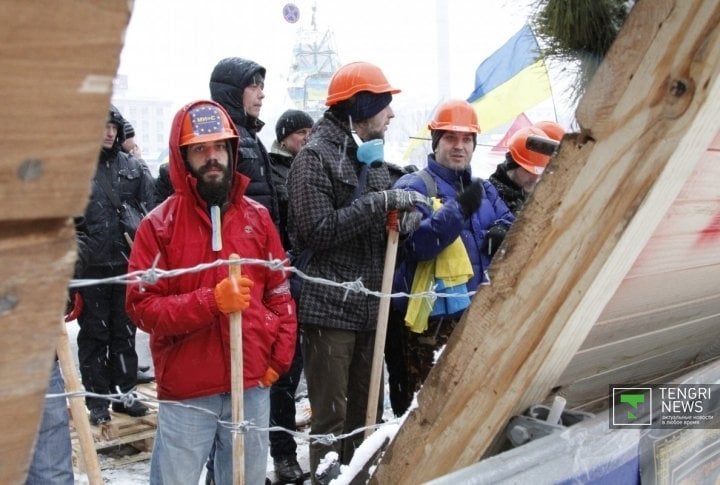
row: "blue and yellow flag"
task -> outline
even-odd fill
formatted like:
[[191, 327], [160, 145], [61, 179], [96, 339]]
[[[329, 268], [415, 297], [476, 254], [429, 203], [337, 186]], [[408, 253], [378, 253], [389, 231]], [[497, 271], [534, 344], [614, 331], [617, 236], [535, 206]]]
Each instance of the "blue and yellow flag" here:
[[529, 25], [526, 25], [489, 57], [480, 64], [476, 71], [474, 91], [467, 100], [473, 105], [478, 114], [481, 131], [487, 132], [511, 122], [521, 113], [551, 97], [551, 88], [546, 66], [540, 55], [538, 43]]
[[[467, 100], [473, 105], [478, 114], [481, 133], [486, 134], [494, 130], [505, 129], [521, 114], [551, 98], [552, 94], [548, 73], [544, 62], [540, 56], [538, 43], [529, 25], [525, 24], [523, 28], [514, 35], [502, 46], [480, 64], [476, 71], [474, 91]], [[404, 153], [404, 159], [409, 160], [422, 145], [422, 140], [430, 137], [428, 129], [424, 125], [418, 131]]]

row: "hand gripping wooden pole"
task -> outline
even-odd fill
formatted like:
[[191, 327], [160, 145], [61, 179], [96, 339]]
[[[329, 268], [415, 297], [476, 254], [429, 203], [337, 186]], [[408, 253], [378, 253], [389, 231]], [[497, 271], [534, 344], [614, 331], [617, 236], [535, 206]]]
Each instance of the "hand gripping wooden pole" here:
[[[242, 312], [235, 312], [230, 315], [231, 357], [231, 385], [232, 407], [232, 419], [234, 426], [238, 426], [244, 421], [243, 404], [243, 361], [242, 338]], [[236, 429], [233, 429], [233, 485], [240, 485], [244, 484], [244, 435]], [[230, 265], [229, 272], [231, 278], [238, 278], [241, 274], [241, 268], [239, 263]], [[240, 256], [234, 253], [230, 257], [231, 261], [239, 260]]]
[[71, 416], [77, 433], [86, 472], [90, 485], [98, 485], [103, 484], [103, 480], [87, 413], [82, 393], [83, 389], [77, 375], [71, 350], [65, 321], [61, 320], [60, 325], [60, 334], [58, 338], [56, 352], [65, 383], [65, 390], [70, 393], [78, 393], [77, 395], [69, 398]]
[[[382, 371], [384, 359], [384, 352], [391, 298], [383, 295], [380, 300], [376, 330], [371, 371], [366, 418], [366, 426], [372, 426], [376, 424], [378, 402], [382, 380]], [[392, 284], [399, 240], [397, 211], [391, 211], [388, 215], [388, 235], [381, 288], [381, 294], [386, 295], [392, 293]], [[374, 430], [369, 427], [364, 433], [367, 438]]]

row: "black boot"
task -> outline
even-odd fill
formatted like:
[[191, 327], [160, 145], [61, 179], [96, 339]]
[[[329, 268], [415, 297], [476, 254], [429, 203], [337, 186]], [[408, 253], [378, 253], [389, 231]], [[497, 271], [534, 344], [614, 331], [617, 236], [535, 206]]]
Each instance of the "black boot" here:
[[274, 468], [276, 477], [276, 481], [293, 483], [297, 482], [303, 478], [303, 472], [294, 455], [289, 455], [274, 459]]
[[113, 411], [126, 414], [133, 417], [138, 417], [145, 416], [148, 412], [148, 407], [138, 401], [134, 401], [131, 406], [126, 406], [122, 403], [116, 402], [113, 403], [112, 406]]
[[90, 414], [89, 418], [90, 424], [95, 426], [103, 424], [109, 422], [111, 419], [111, 417], [107, 407], [94, 407], [90, 409]]

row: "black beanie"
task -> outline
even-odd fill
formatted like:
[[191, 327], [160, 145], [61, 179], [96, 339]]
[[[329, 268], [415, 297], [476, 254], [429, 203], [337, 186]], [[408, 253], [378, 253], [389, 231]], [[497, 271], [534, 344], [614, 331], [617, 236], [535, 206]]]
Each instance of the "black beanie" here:
[[124, 124], [125, 137], [126, 139], [131, 138], [133, 138], [135, 135], [134, 129], [130, 122], [126, 120]]
[[312, 128], [314, 122], [312, 118], [306, 113], [300, 110], [295, 110], [291, 109], [284, 112], [277, 121], [275, 126], [276, 140], [280, 142], [293, 133], [304, 128]]
[[514, 160], [510, 151], [506, 151], [505, 158], [504, 162], [503, 162], [507, 171], [516, 169], [520, 167]]
[[440, 140], [445, 132], [444, 130], [432, 130], [431, 133], [431, 144], [432, 152], [434, 153], [438, 145]]
[[331, 107], [331, 110], [336, 116], [344, 121], [348, 117], [352, 117], [353, 122], [359, 122], [371, 118], [380, 112], [392, 102], [392, 94], [388, 92], [378, 94], [367, 91], [361, 91], [348, 99]]
[[[448, 130], [431, 130], [431, 144], [432, 152], [434, 153], [438, 145], [440, 140], [444, 134]], [[477, 134], [472, 132], [473, 140], [473, 150], [477, 144]]]

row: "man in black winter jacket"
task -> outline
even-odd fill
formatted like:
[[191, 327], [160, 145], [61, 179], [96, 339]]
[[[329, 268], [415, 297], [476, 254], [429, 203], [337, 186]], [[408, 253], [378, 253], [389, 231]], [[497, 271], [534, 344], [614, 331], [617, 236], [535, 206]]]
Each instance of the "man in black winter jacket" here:
[[251, 179], [245, 195], [265, 206], [269, 211], [275, 224], [279, 226], [279, 212], [276, 191], [272, 180], [270, 160], [266, 149], [257, 135], [264, 125], [259, 116], [265, 94], [264, 90], [265, 68], [253, 61], [235, 57], [220, 60], [212, 71], [209, 85], [212, 99], [222, 105], [230, 115], [239, 133], [240, 138], [238, 147], [237, 170]]
[[[85, 252], [81, 256], [86, 263], [84, 270], [75, 277], [86, 279], [100, 279], [126, 274], [130, 242], [120, 221], [120, 209], [116, 202], [133, 204], [141, 210], [148, 211], [154, 207], [152, 176], [144, 163], [122, 152], [120, 148], [124, 138], [124, 118], [114, 106], [110, 110], [89, 201], [84, 216], [77, 223], [78, 238], [84, 241]], [[136, 328], [125, 312], [125, 286], [121, 284], [99, 284], [78, 289], [84, 301], [84, 309], [77, 319], [80, 327], [77, 339], [79, 361], [82, 381], [86, 391], [97, 394], [111, 394], [133, 390], [137, 382], [138, 357], [135, 348]], [[95, 425], [109, 421], [108, 400], [100, 397], [86, 397], [86, 403], [90, 411], [90, 422]], [[114, 402], [112, 410], [135, 416], [147, 414], [147, 407], [138, 401], [129, 406]]]

